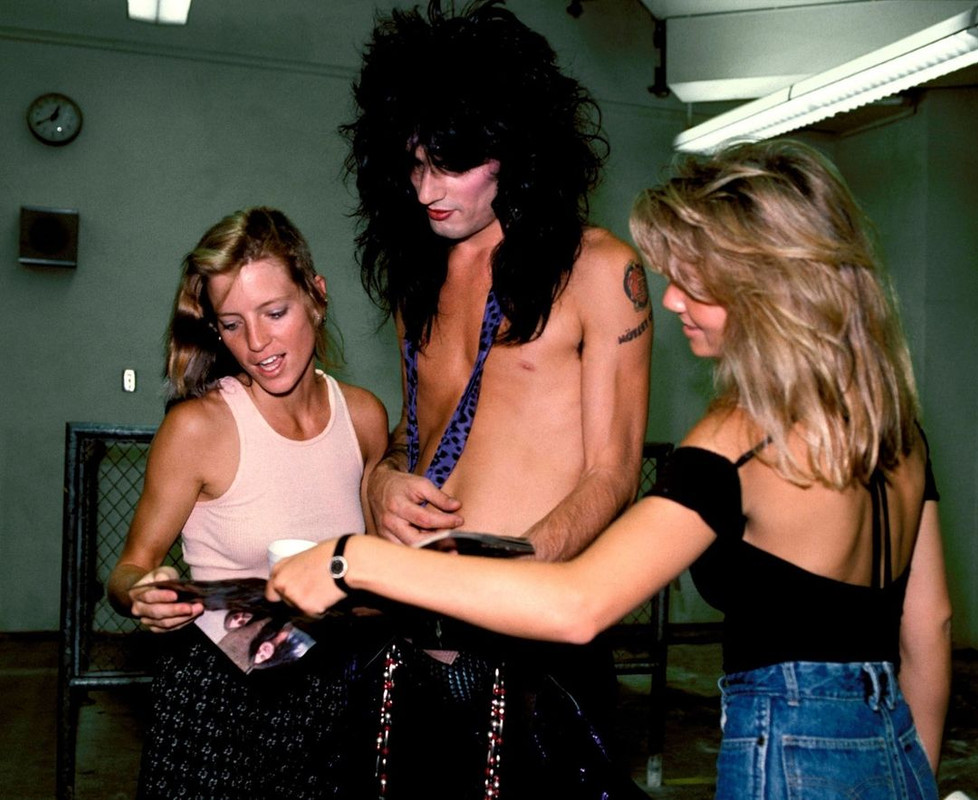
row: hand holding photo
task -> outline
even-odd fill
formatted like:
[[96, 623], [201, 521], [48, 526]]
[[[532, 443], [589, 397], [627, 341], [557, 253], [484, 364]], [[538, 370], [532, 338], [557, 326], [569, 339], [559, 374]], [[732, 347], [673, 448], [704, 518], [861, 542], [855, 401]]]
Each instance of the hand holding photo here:
[[265, 599], [264, 595], [266, 580], [261, 578], [244, 578], [238, 579], [205, 581], [181, 579], [158, 581], [145, 585], [157, 588], [172, 590], [177, 594], [177, 602], [201, 602], [206, 610], [235, 610], [250, 611], [262, 616], [272, 615], [280, 606]]

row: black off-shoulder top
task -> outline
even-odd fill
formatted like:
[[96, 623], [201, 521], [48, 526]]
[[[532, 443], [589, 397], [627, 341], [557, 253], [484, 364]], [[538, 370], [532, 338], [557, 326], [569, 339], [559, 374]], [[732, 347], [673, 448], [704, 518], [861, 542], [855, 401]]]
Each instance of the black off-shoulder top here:
[[[873, 512], [875, 534], [874, 553], [875, 575], [884, 574], [876, 586], [857, 586], [817, 575], [743, 541], [746, 519], [743, 512], [738, 468], [755, 456], [756, 447], [733, 462], [714, 452], [694, 447], [677, 447], [660, 469], [658, 480], [648, 494], [665, 497], [697, 512], [716, 534], [716, 540], [690, 568], [695, 584], [706, 601], [724, 613], [723, 638], [724, 671], [729, 674], [787, 661], [851, 662], [886, 661], [899, 665], [899, 629], [910, 566], [894, 580], [889, 574], [890, 533], [886, 510], [885, 481], [881, 472], [867, 489], [874, 495]], [[940, 499], [928, 456], [924, 499]]]

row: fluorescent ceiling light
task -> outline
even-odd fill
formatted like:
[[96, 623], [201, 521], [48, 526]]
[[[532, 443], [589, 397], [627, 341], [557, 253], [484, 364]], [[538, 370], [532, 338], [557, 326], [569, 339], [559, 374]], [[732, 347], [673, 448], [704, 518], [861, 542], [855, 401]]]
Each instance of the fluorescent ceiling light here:
[[128, 0], [128, 15], [130, 19], [161, 24], [185, 25], [187, 21], [191, 0]]
[[774, 137], [846, 111], [862, 106], [978, 62], [978, 6], [842, 65], [810, 77], [692, 127], [675, 138], [674, 146], [678, 151], [711, 152], [729, 140], [756, 140]]

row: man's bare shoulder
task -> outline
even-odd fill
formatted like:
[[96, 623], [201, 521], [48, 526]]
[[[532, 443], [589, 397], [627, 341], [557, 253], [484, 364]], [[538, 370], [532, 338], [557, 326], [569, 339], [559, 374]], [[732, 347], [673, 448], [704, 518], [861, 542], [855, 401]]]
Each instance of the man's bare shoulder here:
[[587, 228], [583, 236], [580, 253], [576, 261], [568, 287], [573, 292], [581, 296], [585, 301], [599, 291], [612, 291], [617, 293], [622, 286], [634, 282], [641, 289], [645, 287], [645, 272], [640, 258], [633, 247], [607, 230], [600, 228]]
[[582, 268], [592, 270], [612, 269], [618, 271], [626, 264], [633, 262], [639, 263], [640, 259], [634, 248], [611, 232], [603, 228], [591, 227], [586, 229], [582, 238], [581, 250], [575, 265], [575, 269]]
[[588, 228], [585, 233], [580, 254], [567, 287], [567, 301], [584, 318], [589, 318], [601, 325], [609, 325], [608, 332], [614, 331], [614, 337], [625, 336], [629, 342], [651, 326], [650, 316], [651, 308], [645, 269], [634, 248], [607, 230], [599, 228]]

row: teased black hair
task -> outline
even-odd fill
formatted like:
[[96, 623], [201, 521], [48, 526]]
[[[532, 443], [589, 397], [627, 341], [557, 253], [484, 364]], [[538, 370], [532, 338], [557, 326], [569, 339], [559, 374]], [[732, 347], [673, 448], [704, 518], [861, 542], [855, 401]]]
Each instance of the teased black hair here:
[[539, 335], [578, 255], [588, 210], [588, 194], [595, 185], [608, 147], [600, 129], [600, 112], [585, 88], [557, 68], [555, 53], [543, 36], [529, 29], [497, 0], [471, 2], [458, 15], [444, 13], [438, 0], [432, 0], [427, 9], [397, 10], [379, 20], [366, 47], [361, 75], [354, 88], [358, 119], [340, 128], [352, 146], [346, 164], [359, 190], [357, 245], [363, 286], [386, 314], [399, 313], [410, 341], [421, 342], [429, 332], [447, 270], [447, 251], [452, 242], [435, 235], [410, 183], [411, 145], [422, 145], [435, 163], [451, 171], [464, 171], [493, 159], [501, 162], [494, 208], [505, 235], [493, 258], [493, 286], [509, 324], [502, 341], [524, 343]]

